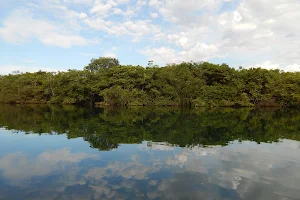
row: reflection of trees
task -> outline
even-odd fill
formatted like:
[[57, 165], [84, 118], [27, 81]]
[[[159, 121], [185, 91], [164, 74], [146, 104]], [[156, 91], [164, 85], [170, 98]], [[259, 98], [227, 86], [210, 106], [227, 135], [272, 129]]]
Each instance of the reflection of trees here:
[[22, 106], [0, 105], [0, 126], [4, 126], [9, 130], [19, 130], [28, 133], [51, 134], [55, 133], [60, 134], [66, 133], [68, 138], [76, 138], [81, 137], [90, 143], [92, 148], [98, 148], [101, 150], [110, 150], [118, 147], [119, 143], [140, 143], [145, 140], [157, 142], [166, 142], [183, 147], [191, 147], [197, 145], [227, 145], [229, 141], [238, 140], [250, 140], [258, 143], [263, 142], [276, 142], [283, 138], [296, 140], [300, 140], [300, 112], [292, 109], [276, 110], [223, 109], [211, 110], [185, 110], [166, 108], [135, 108], [114, 110], [97, 108], [91, 109], [75, 107], [50, 106]]

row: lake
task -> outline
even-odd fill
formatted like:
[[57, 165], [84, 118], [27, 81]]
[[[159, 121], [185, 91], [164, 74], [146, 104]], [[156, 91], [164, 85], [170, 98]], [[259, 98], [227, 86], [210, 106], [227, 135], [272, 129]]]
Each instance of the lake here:
[[147, 108], [140, 107], [123, 109], [84, 108], [69, 106], [42, 106], [0, 105], [0, 155], [0, 199], [38, 199], [158, 199], [190, 199], [219, 200], [224, 199], [275, 200], [300, 199], [300, 111], [293, 109], [212, 109]]

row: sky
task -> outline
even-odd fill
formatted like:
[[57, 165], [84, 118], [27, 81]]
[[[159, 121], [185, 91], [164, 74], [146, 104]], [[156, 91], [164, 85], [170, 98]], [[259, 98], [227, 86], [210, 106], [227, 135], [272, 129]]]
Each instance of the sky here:
[[32, 72], [40, 70], [51, 71], [64, 71], [70, 69], [81, 69], [88, 64], [91, 59], [103, 56], [118, 58], [121, 64], [129, 64], [147, 66], [149, 60], [153, 60], [154, 64], [162, 66], [168, 63], [176, 63], [192, 61], [207, 61], [218, 64], [226, 63], [233, 67], [258, 67], [288, 71], [300, 71], [300, 0], [142, 0], [0, 0], [0, 74], [7, 74], [13, 71]]

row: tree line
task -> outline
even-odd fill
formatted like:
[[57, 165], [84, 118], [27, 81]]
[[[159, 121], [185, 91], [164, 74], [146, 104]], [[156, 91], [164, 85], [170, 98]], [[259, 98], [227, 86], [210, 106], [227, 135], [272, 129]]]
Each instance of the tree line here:
[[30, 134], [65, 134], [70, 139], [77, 138], [81, 138], [89, 143], [91, 147], [106, 151], [118, 148], [119, 144], [139, 144], [144, 141], [161, 142], [166, 142], [170, 145], [185, 147], [216, 145], [220, 145], [224, 146], [235, 140], [244, 141], [254, 141], [258, 143], [265, 142], [278, 142], [282, 139], [288, 139], [300, 141], [300, 135], [298, 134], [300, 130], [300, 112], [296, 109], [254, 109], [250, 108], [236, 109], [231, 108], [215, 109], [188, 109], [157, 107], [133, 107], [117, 109], [109, 108], [94, 108], [90, 109], [76, 106], [61, 106], [53, 105], [49, 106], [23, 105], [0, 105], [0, 127], [4, 127], [8, 130], [15, 132], [21, 131]]
[[66, 72], [47, 72], [41, 71], [33, 73], [16, 73], [3, 76], [0, 76], [0, 102], [4, 103], [25, 104], [35, 103], [40, 104], [99, 104], [115, 106], [200, 106], [205, 106], [209, 107], [222, 106], [228, 107], [237, 106], [287, 106], [294, 107], [300, 105], [300, 72], [285, 72], [278, 70], [268, 70], [260, 68], [240, 69], [231, 68], [226, 64], [214, 64], [206, 62], [184, 62], [180, 64], [169, 64], [163, 67], [154, 66], [151, 62], [147, 67], [127, 65], [120, 65], [118, 60], [114, 58], [101, 57], [93, 60], [82, 70], [69, 70]]

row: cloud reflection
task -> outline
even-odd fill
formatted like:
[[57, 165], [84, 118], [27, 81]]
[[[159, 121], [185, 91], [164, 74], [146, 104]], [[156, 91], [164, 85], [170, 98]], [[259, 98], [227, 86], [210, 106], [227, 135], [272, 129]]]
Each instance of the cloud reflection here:
[[[151, 148], [145, 141], [142, 145], [130, 145], [136, 151], [126, 151], [121, 146], [118, 151], [107, 152], [107, 157], [103, 156], [101, 152], [93, 154], [82, 152], [73, 152], [68, 148], [46, 151], [36, 155], [27, 155], [23, 153], [11, 153], [0, 158], [0, 196], [8, 196], [16, 198], [11, 191], [16, 191], [16, 194], [21, 195], [26, 199], [43, 198], [47, 196], [50, 199], [279, 199], [298, 198], [300, 194], [300, 176], [298, 172], [300, 164], [298, 142], [287, 140], [283, 140], [280, 144], [258, 144], [251, 142], [245, 142], [241, 144], [235, 142], [226, 147], [217, 146], [186, 148], [172, 147], [172, 150], [165, 151], [165, 148]], [[118, 157], [123, 149], [122, 160]], [[8, 191], [3, 188], [10, 188]]]

